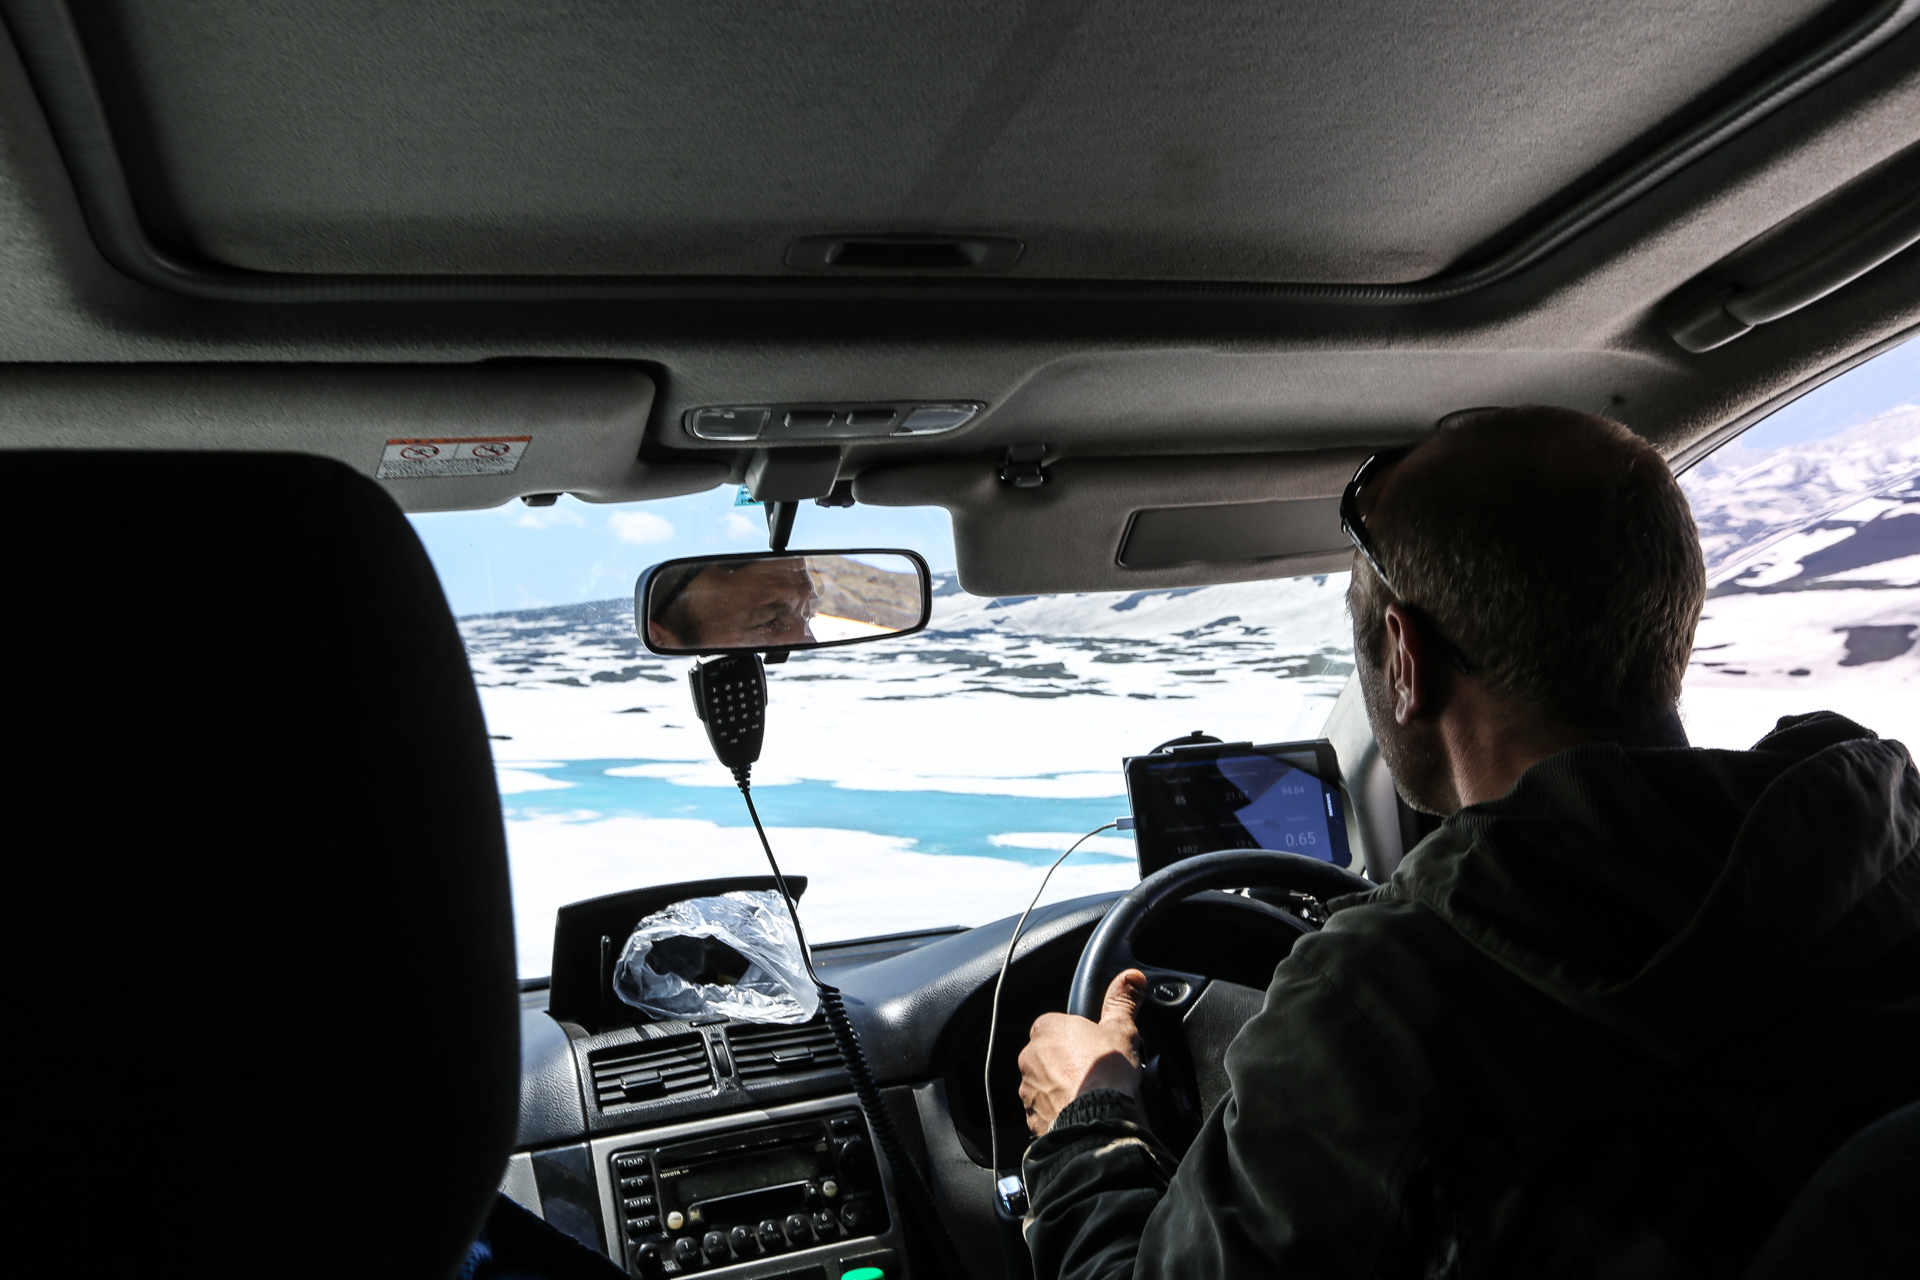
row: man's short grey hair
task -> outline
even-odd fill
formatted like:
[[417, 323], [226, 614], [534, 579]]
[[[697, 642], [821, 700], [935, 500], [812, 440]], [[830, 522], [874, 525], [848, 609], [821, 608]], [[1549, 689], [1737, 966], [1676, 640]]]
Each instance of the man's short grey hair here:
[[661, 625], [684, 645], [698, 645], [703, 639], [699, 619], [690, 606], [685, 594], [694, 580], [713, 566], [695, 563], [666, 568], [656, 574], [648, 594], [649, 622]]
[[[1565, 408], [1527, 406], [1482, 411], [1451, 423], [1392, 470], [1365, 521], [1385, 571], [1405, 598], [1459, 648], [1493, 693], [1537, 707], [1561, 722], [1627, 731], [1652, 722], [1677, 704], [1705, 594], [1704, 560], [1691, 510], [1667, 463], [1650, 444], [1619, 423]], [[1357, 556], [1354, 612], [1363, 661], [1380, 662], [1388, 591]]]

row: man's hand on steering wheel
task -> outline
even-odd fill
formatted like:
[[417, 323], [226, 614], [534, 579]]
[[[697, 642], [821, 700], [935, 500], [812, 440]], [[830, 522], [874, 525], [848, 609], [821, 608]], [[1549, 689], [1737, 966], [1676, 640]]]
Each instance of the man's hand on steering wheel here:
[[1037, 1136], [1045, 1133], [1061, 1110], [1087, 1090], [1110, 1087], [1138, 1097], [1141, 1072], [1134, 1012], [1136, 997], [1147, 981], [1139, 969], [1127, 969], [1114, 978], [1106, 991], [1099, 1022], [1065, 1013], [1044, 1013], [1032, 1026], [1029, 1042], [1017, 1059], [1022, 1076], [1020, 1093], [1030, 1131]]

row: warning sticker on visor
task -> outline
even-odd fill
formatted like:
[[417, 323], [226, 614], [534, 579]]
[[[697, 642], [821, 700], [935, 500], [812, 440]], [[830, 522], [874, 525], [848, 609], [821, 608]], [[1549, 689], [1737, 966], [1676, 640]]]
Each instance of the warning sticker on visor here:
[[515, 471], [530, 442], [531, 436], [510, 437], [391, 439], [387, 441], [375, 476], [382, 479], [503, 475]]

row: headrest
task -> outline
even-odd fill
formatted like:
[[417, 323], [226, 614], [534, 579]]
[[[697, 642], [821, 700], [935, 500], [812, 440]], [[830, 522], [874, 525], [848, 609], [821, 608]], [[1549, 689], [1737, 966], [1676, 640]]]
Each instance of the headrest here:
[[299, 455], [24, 451], [4, 454], [12, 489], [4, 509], [14, 742], [27, 758], [7, 843], [29, 1013], [13, 1037], [36, 1071], [22, 1116], [36, 1166], [24, 1220], [56, 1248], [112, 1267], [184, 1266], [202, 1274], [448, 1276], [482, 1221], [513, 1144], [518, 1066], [514, 953], [504, 839], [484, 724], [458, 633], [426, 556], [399, 508], [371, 482], [337, 462]]

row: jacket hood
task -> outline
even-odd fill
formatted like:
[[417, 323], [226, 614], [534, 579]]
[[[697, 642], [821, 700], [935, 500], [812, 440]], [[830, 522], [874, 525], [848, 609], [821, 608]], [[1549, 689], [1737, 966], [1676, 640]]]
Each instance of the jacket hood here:
[[1554, 998], [1639, 1040], [1665, 1058], [1689, 1058], [1709, 1046], [1749, 1040], [1760, 1023], [1824, 993], [1849, 990], [1891, 957], [1911, 956], [1920, 924], [1920, 780], [1906, 749], [1830, 712], [1786, 719], [1750, 752], [1584, 746], [1550, 757], [1527, 771], [1506, 797], [1460, 810], [1410, 853], [1380, 896], [1410, 898], [1439, 913], [1470, 944]]

